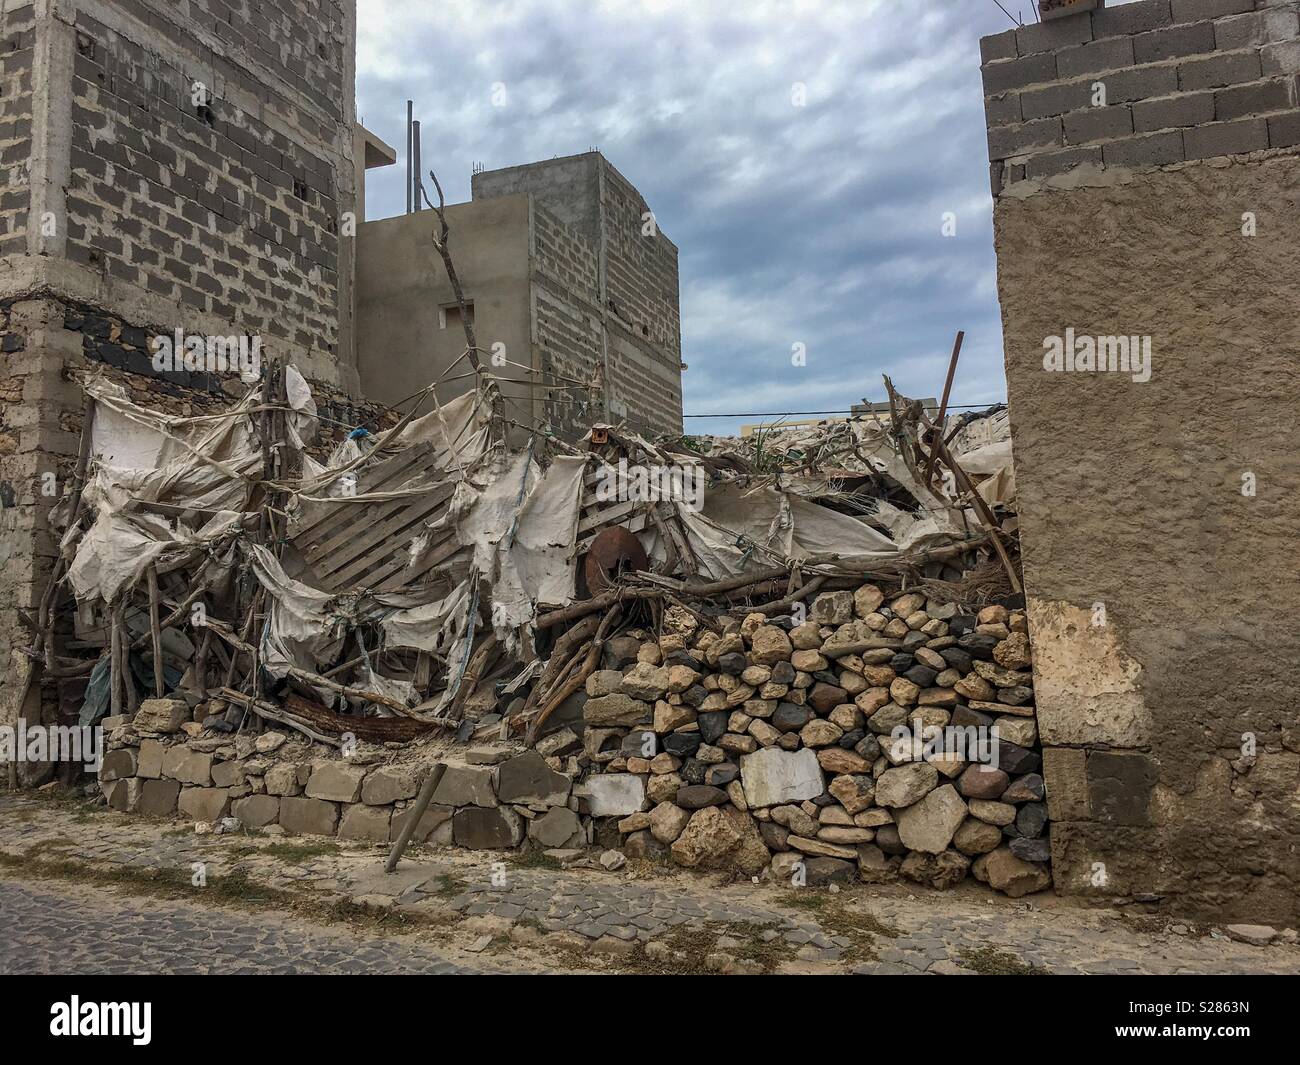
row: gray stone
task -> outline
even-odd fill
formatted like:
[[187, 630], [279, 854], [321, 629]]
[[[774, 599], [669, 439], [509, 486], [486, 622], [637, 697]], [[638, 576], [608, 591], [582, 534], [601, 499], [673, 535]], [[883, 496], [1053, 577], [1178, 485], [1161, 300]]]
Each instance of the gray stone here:
[[178, 801], [178, 809], [181, 814], [193, 820], [207, 822], [216, 821], [230, 812], [230, 798], [228, 789], [195, 787], [182, 789]]
[[556, 807], [549, 810], [543, 815], [530, 821], [528, 825], [528, 836], [544, 848], [561, 848], [570, 844], [582, 831], [581, 822], [577, 814], [565, 807]]
[[588, 725], [601, 726], [632, 726], [650, 722], [652, 714], [651, 704], [622, 693], [617, 693], [588, 699], [583, 709], [583, 718]]
[[491, 807], [497, 805], [493, 781], [495, 768], [491, 766], [469, 766], [449, 765], [434, 792], [432, 801], [438, 804], [457, 807], [468, 806]]
[[417, 795], [419, 782], [416, 769], [411, 766], [380, 766], [367, 775], [361, 788], [361, 801], [369, 805], [379, 806], [392, 804], [400, 800], [413, 798]]
[[250, 795], [236, 800], [231, 803], [230, 813], [246, 827], [254, 829], [277, 823], [279, 819], [280, 809], [280, 798], [268, 795]]
[[939, 854], [948, 848], [956, 831], [967, 817], [967, 807], [951, 784], [945, 784], [932, 791], [919, 801], [904, 808], [897, 815], [898, 830], [903, 844], [911, 850], [932, 854]]
[[390, 820], [392, 811], [389, 807], [373, 806], [358, 803], [346, 806], [338, 830], [338, 837], [345, 838], [386, 842], [390, 837]]
[[554, 806], [564, 806], [567, 802], [571, 785], [568, 777], [551, 769], [537, 751], [528, 751], [501, 764], [498, 773], [496, 793], [500, 802]]
[[362, 783], [367, 771], [367, 767], [350, 765], [336, 761], [319, 761], [314, 764], [305, 789], [307, 797], [323, 800], [350, 803], [359, 801]]
[[470, 849], [512, 849], [522, 841], [524, 830], [522, 819], [513, 811], [506, 807], [494, 807], [488, 808], [467, 806], [457, 810], [453, 817], [453, 834], [456, 845]]
[[290, 834], [334, 835], [338, 820], [338, 807], [336, 803], [307, 797], [286, 797], [281, 798], [280, 825]]

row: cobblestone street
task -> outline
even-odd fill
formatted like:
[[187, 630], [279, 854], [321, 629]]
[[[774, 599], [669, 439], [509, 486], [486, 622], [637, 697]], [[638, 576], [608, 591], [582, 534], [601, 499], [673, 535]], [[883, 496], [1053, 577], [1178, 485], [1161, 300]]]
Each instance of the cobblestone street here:
[[636, 864], [618, 872], [581, 868], [559, 869], [484, 852], [414, 851], [391, 878], [382, 871], [384, 848], [326, 840], [245, 835], [196, 835], [192, 827], [23, 797], [0, 797], [0, 907], [7, 931], [0, 943], [0, 972], [429, 973], [636, 971], [867, 973], [901, 975], [1006, 972], [1095, 973], [1300, 973], [1300, 948], [1281, 939], [1266, 947], [1231, 941], [1221, 932], [1157, 917], [1084, 906], [1046, 894], [1013, 901], [970, 885], [943, 894], [901, 886], [856, 886], [839, 892], [736, 883]]

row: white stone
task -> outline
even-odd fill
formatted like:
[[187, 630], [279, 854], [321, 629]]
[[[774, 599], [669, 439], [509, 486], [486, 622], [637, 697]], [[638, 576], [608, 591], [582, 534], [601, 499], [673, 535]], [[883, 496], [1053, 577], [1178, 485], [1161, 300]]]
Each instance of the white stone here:
[[806, 748], [793, 752], [788, 752], [775, 748], [767, 748], [741, 758], [741, 781], [746, 801], [750, 807], [764, 807], [808, 800], [821, 795], [825, 789], [825, 780], [815, 752]]
[[630, 774], [603, 774], [590, 777], [579, 791], [586, 793], [590, 815], [599, 817], [614, 816], [622, 817], [645, 810], [646, 796], [645, 782], [641, 776]]

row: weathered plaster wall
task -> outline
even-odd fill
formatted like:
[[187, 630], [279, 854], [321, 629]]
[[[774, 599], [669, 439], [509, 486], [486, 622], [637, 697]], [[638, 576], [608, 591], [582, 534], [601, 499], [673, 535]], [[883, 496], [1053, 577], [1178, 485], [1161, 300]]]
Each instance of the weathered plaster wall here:
[[[1035, 171], [1036, 147], [994, 161], [999, 284], [1037, 698], [1053, 836], [1054, 882], [1065, 892], [1164, 897], [1180, 907], [1218, 915], [1294, 920], [1300, 911], [1300, 721], [1291, 694], [1300, 671], [1300, 595], [1294, 574], [1300, 510], [1300, 467], [1290, 443], [1300, 428], [1300, 322], [1292, 311], [1296, 250], [1300, 245], [1300, 161], [1271, 133], [1295, 119], [1292, 76], [1282, 97], [1249, 84], [1263, 116], [1233, 117], [1239, 90], [1212, 86], [1207, 123], [1162, 132], [1181, 152], [1167, 165], [1110, 152]], [[1006, 65], [1035, 61], [1041, 85], [1019, 88], [1019, 99], [1051, 91], [1059, 64], [1089, 47], [1157, 58], [1124, 74], [1190, 85], [1188, 72], [1216, 59], [1223, 71], [1265, 72], [1262, 63], [1300, 59], [1294, 3], [1255, 12], [1249, 0], [1147, 0], [1058, 22], [1055, 42], [1041, 35], [1049, 24], [985, 41], [986, 85], [1004, 93]], [[1043, 341], [1071, 329], [1079, 336], [1150, 336], [1151, 380], [1110, 372], [1048, 372]], [[1209, 57], [1158, 50], [1164, 35], [1222, 50]], [[1264, 141], [1234, 142], [1223, 127], [1240, 122]], [[1261, 150], [1229, 156], [1203, 146], [1236, 144]], [[1121, 126], [1140, 110], [1110, 98]], [[1181, 107], [1186, 99], [1176, 89], [1161, 106]], [[1002, 133], [991, 127], [992, 156]], [[1088, 79], [1118, 83], [1104, 71]]]
[[[432, 238], [437, 225], [435, 213], [428, 210], [367, 223], [359, 227], [357, 243], [358, 365], [364, 394], [375, 401], [396, 404], [446, 375], [436, 394], [443, 402], [473, 388], [469, 360], [460, 360], [467, 339], [457, 316], [440, 313], [456, 306], [456, 297]], [[498, 342], [507, 360], [530, 366], [529, 275], [529, 201], [522, 195], [448, 206], [449, 248], [467, 300], [472, 303], [478, 346], [489, 353]], [[529, 375], [518, 366], [490, 367], [490, 356], [479, 355], [495, 375], [526, 380]], [[532, 414], [531, 399], [509, 403], [511, 417], [528, 425]], [[503, 394], [522, 397], [528, 390], [524, 385], [505, 385]]]

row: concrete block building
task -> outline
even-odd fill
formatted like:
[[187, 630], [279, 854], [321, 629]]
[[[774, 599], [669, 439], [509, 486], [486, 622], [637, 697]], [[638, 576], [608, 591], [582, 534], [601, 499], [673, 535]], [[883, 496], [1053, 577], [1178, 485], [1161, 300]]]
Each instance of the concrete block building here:
[[1058, 891], [1176, 900], [1220, 917], [1250, 914], [1292, 923], [1300, 913], [1300, 728], [1293, 697], [1300, 643], [1294, 558], [1300, 515], [1300, 471], [1290, 442], [1296, 433], [1300, 320], [1293, 312], [1300, 231], [1300, 4], [1267, 0], [1138, 0], [1007, 31], [982, 41], [1000, 298], [1038, 712]]
[[[473, 174], [471, 201], [446, 208], [452, 255], [474, 319], [479, 346], [506, 359], [493, 372], [520, 382], [502, 386], [515, 420], [524, 425], [544, 425], [571, 439], [581, 436], [594, 421], [624, 421], [635, 430], [652, 434], [681, 432], [681, 354], [677, 248], [660, 229], [644, 198], [599, 152]], [[364, 394], [394, 404], [442, 375], [464, 350], [465, 338], [453, 290], [431, 238], [437, 223], [433, 212], [424, 211], [364, 224], [357, 234], [358, 367]], [[438, 391], [452, 396], [472, 385], [466, 378]], [[470, 368], [462, 362], [450, 378]]]

